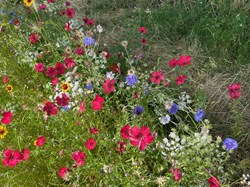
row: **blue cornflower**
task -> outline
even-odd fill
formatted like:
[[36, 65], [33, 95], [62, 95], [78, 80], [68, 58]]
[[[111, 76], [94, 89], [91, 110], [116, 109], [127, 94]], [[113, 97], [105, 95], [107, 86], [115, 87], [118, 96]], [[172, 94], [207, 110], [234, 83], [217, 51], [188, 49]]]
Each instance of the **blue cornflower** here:
[[10, 12], [9, 13], [10, 16], [14, 16], [15, 14], [16, 13], [12, 11]]
[[196, 112], [195, 117], [195, 121], [198, 122], [203, 120], [205, 116], [205, 114], [202, 109], [200, 109]]
[[69, 111], [70, 110], [70, 106], [66, 105], [68, 106], [63, 106], [62, 109], [64, 111]]
[[93, 85], [89, 83], [90, 84], [88, 84], [84, 87], [88, 90], [92, 90], [93, 89]]
[[132, 86], [136, 84], [137, 82], [137, 76], [133, 74], [131, 75], [127, 75], [126, 78], [126, 83], [130, 86]]
[[5, 14], [5, 10], [3, 8], [1, 12], [3, 14]]
[[14, 23], [14, 19], [12, 17], [9, 22], [10, 23], [14, 24], [12, 23]]
[[85, 37], [83, 41], [85, 45], [89, 46], [90, 45], [94, 45], [95, 44], [95, 40], [91, 37]]
[[171, 106], [171, 107], [168, 111], [169, 113], [173, 115], [177, 113], [179, 109], [178, 105], [175, 103], [174, 102]]
[[164, 125], [168, 124], [171, 120], [170, 116], [168, 115], [164, 116], [163, 115], [160, 119], [160, 123], [163, 125]]
[[231, 138], [226, 138], [223, 142], [223, 144], [227, 150], [233, 150], [238, 148], [238, 144], [237, 141]]
[[144, 112], [144, 108], [141, 106], [136, 106], [133, 111], [133, 114], [136, 115], [140, 115]]

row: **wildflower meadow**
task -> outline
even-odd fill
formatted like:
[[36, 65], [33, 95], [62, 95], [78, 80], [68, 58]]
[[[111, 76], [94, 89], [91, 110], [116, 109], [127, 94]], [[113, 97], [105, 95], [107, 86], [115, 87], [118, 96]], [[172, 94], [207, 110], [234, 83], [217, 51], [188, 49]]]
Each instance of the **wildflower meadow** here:
[[[216, 38], [219, 34], [214, 32], [213, 40], [206, 38], [211, 36], [204, 31], [213, 31], [214, 24], [207, 22], [206, 28], [198, 32], [195, 28], [202, 28], [203, 21], [209, 20], [213, 14], [222, 14], [228, 5], [220, 5], [215, 1], [199, 1], [181, 4], [177, 1], [116, 1], [42, 0], [1, 0], [0, 15], [0, 122], [0, 186], [7, 187], [62, 186], [124, 186], [211, 187], [250, 186], [249, 127], [249, 78], [249, 66], [244, 62], [249, 52], [247, 48], [250, 38], [246, 31], [250, 28], [248, 1], [239, 4], [230, 4], [230, 8], [240, 6], [246, 9], [231, 9], [237, 12], [236, 19], [242, 24], [231, 37], [232, 29], [237, 26], [226, 28], [231, 32], [220, 34], [224, 39]], [[199, 11], [192, 12], [194, 7], [207, 13], [200, 19], [195, 18]], [[190, 29], [186, 27], [187, 15], [193, 15], [187, 25], [192, 25], [192, 34], [186, 36]], [[234, 39], [235, 44], [229, 44], [225, 34]], [[234, 58], [235, 64], [225, 63]], [[228, 71], [233, 77], [226, 78]], [[212, 6], [214, 13], [207, 11]], [[224, 53], [226, 61], [221, 60]], [[194, 40], [193, 33], [198, 33]], [[116, 20], [115, 15], [122, 16]], [[194, 24], [200, 22], [199, 27]]]

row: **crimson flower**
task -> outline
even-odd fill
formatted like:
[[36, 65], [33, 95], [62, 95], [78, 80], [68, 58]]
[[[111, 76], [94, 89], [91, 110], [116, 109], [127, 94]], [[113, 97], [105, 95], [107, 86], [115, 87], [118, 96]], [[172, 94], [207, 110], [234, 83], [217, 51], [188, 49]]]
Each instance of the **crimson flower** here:
[[29, 161], [30, 155], [30, 150], [25, 149], [24, 148], [22, 152], [23, 156], [23, 160], [27, 161], [28, 159]]
[[191, 56], [181, 55], [179, 59], [178, 58], [177, 63], [180, 67], [185, 65], [189, 65], [192, 58]]
[[71, 31], [71, 23], [70, 22], [66, 22], [64, 25], [64, 29], [69, 32]]
[[75, 14], [75, 12], [73, 8], [67, 8], [66, 11], [66, 13], [69, 18], [73, 18]]
[[241, 94], [240, 90], [241, 86], [242, 85], [234, 83], [229, 86], [227, 86], [229, 93], [229, 95], [231, 99], [235, 99], [240, 98]]
[[3, 82], [4, 84], [8, 82], [9, 80], [8, 76], [6, 74], [3, 78]]
[[69, 173], [70, 172], [72, 171], [68, 168], [66, 167], [62, 167], [59, 169], [58, 176], [61, 177], [63, 180], [68, 181], [69, 181], [70, 176]]
[[117, 80], [112, 79], [111, 81], [108, 77], [108, 79], [106, 79], [106, 81], [103, 85], [105, 95], [106, 94], [108, 94], [115, 91], [115, 86], [114, 85], [116, 81]]
[[51, 81], [51, 82], [54, 87], [58, 82], [59, 79], [57, 77], [55, 78]]
[[83, 152], [79, 151], [75, 151], [77, 152], [73, 152], [72, 155], [72, 159], [76, 161], [77, 165], [77, 166], [81, 166], [85, 163], [86, 157], [86, 156]]
[[177, 60], [175, 58], [169, 61], [169, 66], [171, 67], [175, 67], [177, 64]]
[[84, 51], [81, 47], [77, 47], [75, 50], [75, 54], [77, 55], [81, 55], [85, 52]]
[[96, 142], [94, 138], [89, 138], [85, 144], [86, 148], [89, 150], [93, 150], [96, 146]]
[[45, 73], [48, 77], [55, 78], [57, 74], [57, 70], [56, 69], [52, 67], [48, 67]]
[[57, 62], [55, 66], [56, 71], [57, 75], [61, 75], [65, 73], [66, 67], [65, 65], [60, 62]]
[[140, 33], [146, 34], [147, 32], [146, 28], [143, 26], [139, 28], [138, 31]]
[[118, 144], [115, 149], [117, 151], [119, 151], [122, 155], [124, 153], [125, 149], [126, 142], [120, 142], [120, 141], [116, 144]]
[[154, 138], [154, 136], [150, 133], [150, 129], [148, 127], [144, 126], [140, 127], [142, 128], [140, 129], [136, 126], [135, 126], [131, 128], [129, 132], [130, 136], [129, 138], [130, 142], [133, 146], [139, 146], [137, 147], [141, 150], [145, 150], [147, 144], [151, 144], [153, 142]]
[[93, 127], [90, 128], [90, 133], [95, 134], [97, 134], [99, 130], [97, 128]]
[[128, 139], [129, 137], [130, 126], [131, 125], [127, 124], [122, 128], [121, 128], [120, 132], [123, 139]]
[[83, 100], [80, 104], [79, 113], [80, 113], [84, 112], [85, 109], [84, 102]]
[[181, 75], [179, 76], [174, 80], [176, 80], [176, 84], [179, 85], [184, 84], [185, 80], [186, 80], [186, 76], [185, 75]]
[[69, 96], [68, 98], [67, 96], [64, 92], [61, 96], [62, 97], [58, 96], [56, 97], [56, 101], [59, 106], [67, 106], [70, 100]]
[[30, 43], [33, 44], [39, 41], [39, 38], [37, 34], [34, 33], [30, 35], [29, 40], [30, 38]]
[[220, 183], [219, 185], [220, 182], [219, 179], [218, 179], [214, 176], [213, 176], [208, 179], [209, 187], [220, 187]]
[[35, 70], [39, 73], [43, 72], [44, 70], [44, 65], [41, 63], [37, 63], [35, 66]]
[[45, 5], [47, 4], [41, 4], [39, 7], [40, 10], [45, 10], [47, 6]]
[[142, 44], [145, 45], [147, 41], [145, 38], [142, 38], [141, 41]]
[[92, 109], [97, 111], [102, 109], [103, 101], [104, 103], [104, 97], [103, 99], [100, 95], [96, 95], [95, 99], [92, 101]]
[[8, 166], [13, 167], [17, 165], [17, 163], [21, 162], [23, 158], [23, 155], [17, 150], [13, 151], [10, 149], [6, 149], [3, 154], [4, 154], [4, 158], [2, 159], [2, 163], [4, 166]]
[[55, 0], [47, 0], [48, 3], [55, 3], [57, 1]]
[[88, 19], [90, 18], [86, 17], [83, 19], [85, 24], [91, 26], [95, 25], [94, 24], [94, 20], [92, 19]]
[[72, 59], [74, 58], [65, 58], [65, 65], [69, 68], [71, 69], [75, 64], [74, 60]]
[[13, 118], [13, 115], [11, 111], [7, 111], [9, 112], [5, 112], [2, 114], [3, 118], [1, 119], [1, 123], [5, 124], [6, 125], [7, 125], [12, 122]]
[[36, 147], [41, 147], [45, 142], [46, 141], [44, 136], [41, 136], [37, 138], [38, 139], [34, 141], [34, 145], [38, 146]]
[[160, 84], [161, 79], [162, 80], [164, 80], [165, 77], [163, 76], [161, 71], [156, 71], [152, 73], [152, 78], [151, 76], [150, 81], [153, 83]]
[[43, 111], [45, 111], [49, 117], [51, 115], [56, 115], [58, 111], [57, 106], [51, 102], [49, 101], [47, 102], [46, 103], [44, 107], [43, 106]]
[[183, 175], [179, 170], [178, 168], [174, 170], [173, 168], [170, 168], [170, 172], [173, 176], [175, 181], [177, 181], [178, 182], [181, 178]]

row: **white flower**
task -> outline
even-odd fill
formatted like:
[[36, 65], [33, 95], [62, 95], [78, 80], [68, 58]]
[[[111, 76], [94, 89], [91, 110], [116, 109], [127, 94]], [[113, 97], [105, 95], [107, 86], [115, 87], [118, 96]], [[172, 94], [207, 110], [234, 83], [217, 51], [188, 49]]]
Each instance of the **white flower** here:
[[111, 80], [113, 80], [115, 75], [112, 71], [111, 72], [107, 72], [106, 76], [107, 80], [109, 78]]
[[163, 125], [165, 125], [169, 123], [171, 119], [169, 115], [165, 115], [167, 116], [162, 116], [160, 119], [160, 123]]
[[99, 33], [102, 33], [103, 31], [103, 29], [101, 25], [97, 25], [97, 27], [96, 28]]

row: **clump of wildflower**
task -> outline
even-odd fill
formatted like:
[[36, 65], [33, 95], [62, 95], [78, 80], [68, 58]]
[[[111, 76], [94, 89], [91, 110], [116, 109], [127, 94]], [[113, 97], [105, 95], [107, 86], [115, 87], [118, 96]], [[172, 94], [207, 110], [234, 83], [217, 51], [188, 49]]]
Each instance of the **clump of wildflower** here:
[[3, 139], [8, 132], [7, 128], [3, 126], [0, 126], [0, 139]]
[[202, 109], [200, 109], [196, 112], [195, 117], [195, 121], [198, 122], [202, 121], [204, 119], [205, 115], [205, 114]]
[[223, 144], [227, 151], [228, 150], [234, 150], [238, 148], [238, 144], [237, 141], [231, 138], [226, 138], [223, 142]]
[[7, 85], [5, 89], [6, 89], [6, 91], [10, 93], [11, 92], [13, 91], [13, 86], [9, 84], [10, 85]]
[[68, 82], [62, 82], [60, 86], [61, 86], [63, 92], [67, 92], [70, 88], [70, 86]]

